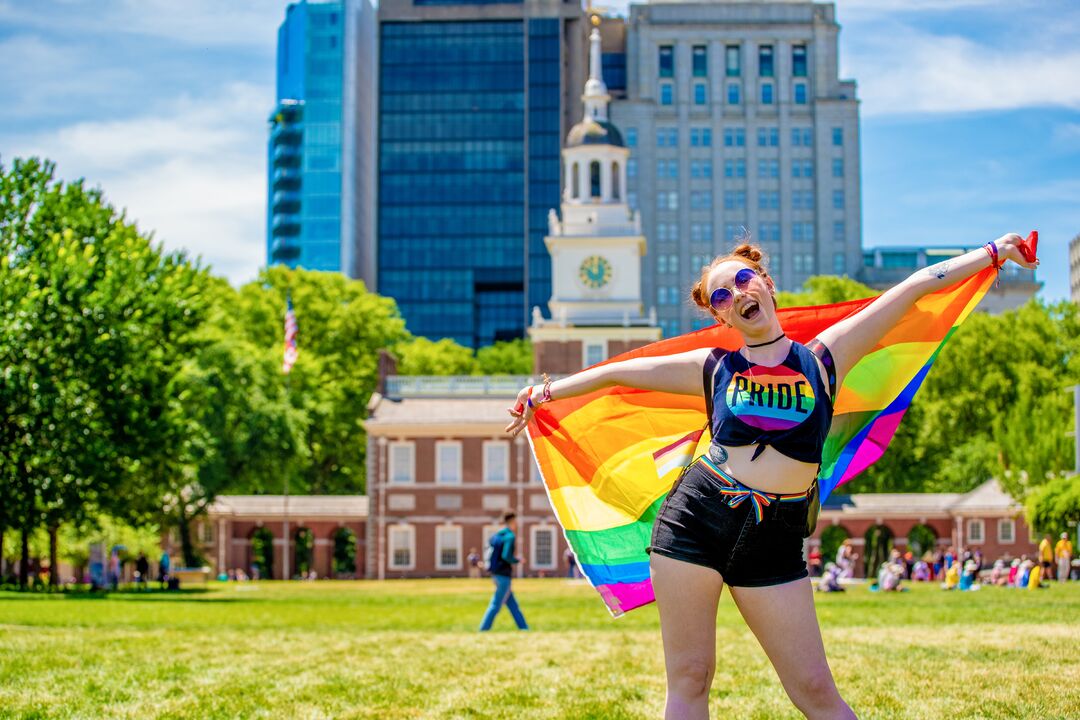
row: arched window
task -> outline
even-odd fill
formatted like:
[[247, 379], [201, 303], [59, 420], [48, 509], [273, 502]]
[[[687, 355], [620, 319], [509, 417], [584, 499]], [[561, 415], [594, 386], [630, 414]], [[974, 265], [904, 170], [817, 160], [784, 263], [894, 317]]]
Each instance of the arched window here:
[[601, 197], [601, 170], [599, 161], [594, 161], [590, 163], [590, 175], [591, 197], [596, 198]]
[[580, 199], [580, 176], [578, 163], [574, 163], [572, 167], [572, 190], [571, 197], [574, 199]]
[[620, 174], [619, 165], [617, 162], [613, 162], [611, 167], [612, 177], [612, 197], [616, 200], [620, 199]]

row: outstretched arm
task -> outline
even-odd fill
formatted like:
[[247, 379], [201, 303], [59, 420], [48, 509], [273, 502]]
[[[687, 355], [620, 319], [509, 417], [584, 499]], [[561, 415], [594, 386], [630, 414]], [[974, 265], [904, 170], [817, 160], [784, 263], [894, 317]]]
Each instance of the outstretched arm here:
[[[948, 259], [927, 268], [919, 270], [897, 285], [888, 290], [858, 313], [841, 321], [822, 332], [818, 337], [831, 351], [837, 368], [838, 386], [851, 368], [865, 355], [873, 349], [881, 339], [921, 297], [972, 275], [991, 265], [991, 254], [983, 247], [957, 257]], [[1011, 260], [1030, 270], [1039, 263], [1026, 261], [1019, 248], [1022, 241], [1019, 235], [1009, 233], [992, 242], [998, 248], [999, 264]]]
[[[703, 393], [702, 373], [704, 361], [711, 351], [709, 347], [662, 357], [643, 357], [597, 366], [552, 382], [550, 386], [551, 399], [579, 396], [606, 387], [617, 385], [641, 389], [691, 395]], [[542, 384], [522, 389], [516, 400], [516, 408], [511, 408], [511, 414], [515, 416], [505, 430], [515, 436], [526, 427], [533, 414], [528, 402], [530, 394], [534, 405], [540, 403], [544, 389]]]

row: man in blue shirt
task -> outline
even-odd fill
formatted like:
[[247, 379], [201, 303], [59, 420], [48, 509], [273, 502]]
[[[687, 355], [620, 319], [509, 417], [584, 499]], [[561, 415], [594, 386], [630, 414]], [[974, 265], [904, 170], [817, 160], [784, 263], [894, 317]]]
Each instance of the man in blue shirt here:
[[516, 515], [510, 511], [503, 515], [503, 527], [493, 535], [490, 541], [490, 556], [488, 569], [495, 584], [494, 594], [480, 626], [481, 631], [490, 630], [495, 617], [501, 607], [505, 603], [520, 631], [529, 629], [511, 590], [511, 580], [513, 565], [521, 561], [514, 555], [515, 543]]

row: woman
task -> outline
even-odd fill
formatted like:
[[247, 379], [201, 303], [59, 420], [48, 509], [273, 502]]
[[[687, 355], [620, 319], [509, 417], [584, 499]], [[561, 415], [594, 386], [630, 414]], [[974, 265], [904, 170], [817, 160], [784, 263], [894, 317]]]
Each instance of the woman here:
[[703, 349], [661, 357], [636, 358], [591, 368], [569, 377], [521, 390], [508, 431], [515, 435], [528, 425], [536, 406], [551, 399], [575, 396], [613, 385], [684, 394], [705, 394], [714, 440], [707, 455], [697, 459], [673, 486], [655, 522], [649, 569], [660, 615], [667, 679], [666, 718], [708, 718], [708, 693], [715, 667], [715, 630], [718, 599], [726, 582], [743, 617], [765, 650], [792, 702], [809, 718], [846, 718], [855, 717], [837, 691], [824, 652], [802, 550], [812, 493], [832, 415], [832, 401], [846, 374], [923, 295], [1009, 259], [1031, 269], [1020, 250], [1021, 237], [1009, 233], [977, 250], [917, 272], [852, 316], [828, 328], [807, 346], [790, 341], [777, 320], [774, 285], [763, 264], [760, 250], [744, 244], [705, 267], [691, 294], [695, 303], [741, 335], [745, 345], [736, 352]]

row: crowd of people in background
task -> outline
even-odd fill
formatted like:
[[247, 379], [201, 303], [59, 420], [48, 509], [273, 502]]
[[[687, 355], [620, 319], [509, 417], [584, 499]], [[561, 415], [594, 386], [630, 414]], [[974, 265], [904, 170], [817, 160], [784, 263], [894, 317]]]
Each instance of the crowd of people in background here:
[[[1036, 589], [1053, 580], [1061, 582], [1071, 579], [1080, 579], [1080, 568], [1073, 565], [1073, 547], [1067, 532], [1062, 534], [1055, 545], [1049, 535], [1045, 535], [1040, 544], [1037, 559], [1022, 555], [1016, 558], [1006, 556], [989, 563], [979, 548], [958, 549], [952, 546], [927, 551], [918, 557], [911, 551], [903, 552], [895, 548], [891, 550], [888, 559], [880, 564], [874, 573], [867, 569], [872, 591], [902, 591], [902, 581], [921, 582], [939, 582], [944, 590], [976, 591], [984, 585], [1015, 588]], [[816, 590], [827, 592], [844, 591], [843, 580], [854, 578], [859, 556], [851, 540], [846, 538], [837, 549], [834, 560], [825, 562], [819, 547], [812, 548], [807, 559], [811, 575], [818, 578]]]

